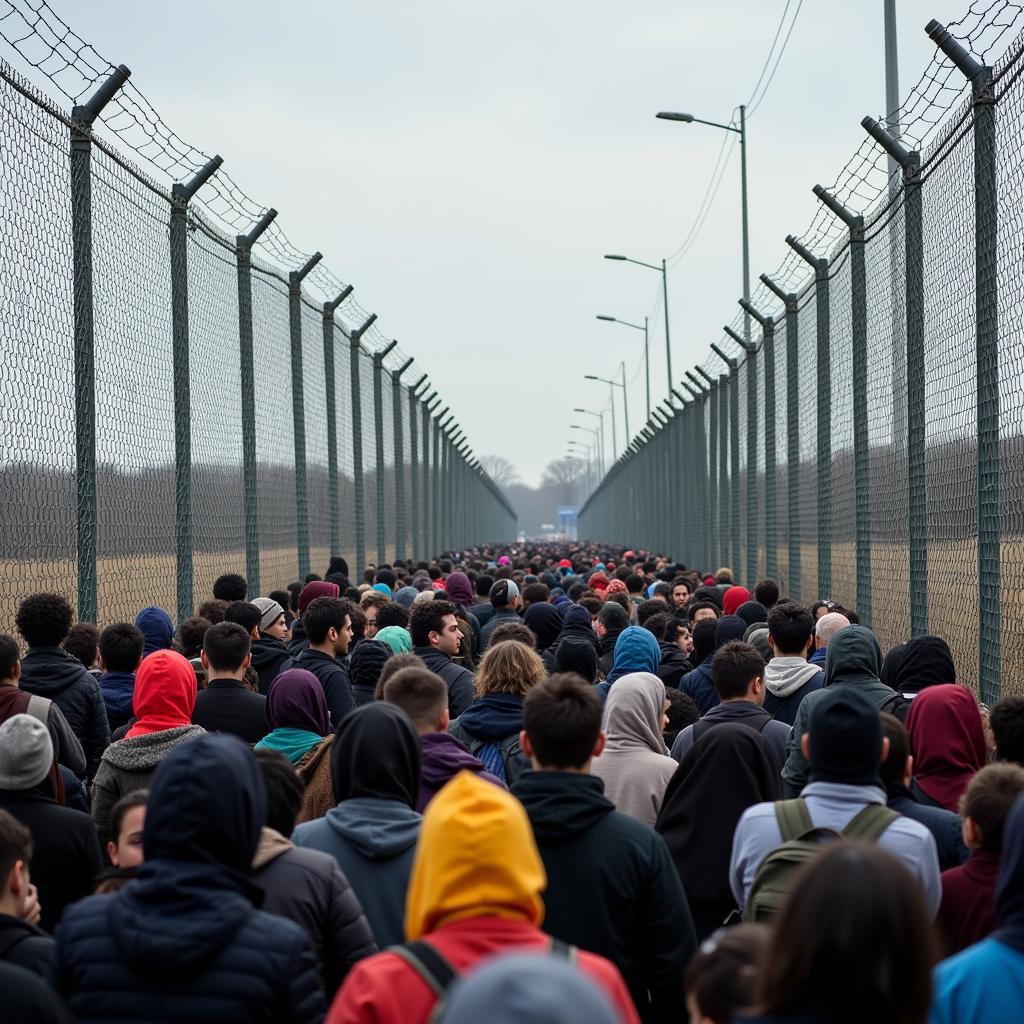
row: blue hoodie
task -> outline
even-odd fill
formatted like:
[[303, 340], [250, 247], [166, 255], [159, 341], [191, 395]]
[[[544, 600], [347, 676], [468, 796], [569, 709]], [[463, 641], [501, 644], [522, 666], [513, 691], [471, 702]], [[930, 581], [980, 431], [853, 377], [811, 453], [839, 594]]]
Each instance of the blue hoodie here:
[[170, 648], [174, 633], [174, 624], [167, 612], [156, 606], [147, 606], [136, 616], [135, 625], [143, 634], [145, 642], [144, 649], [144, 656], [156, 651]]
[[604, 701], [612, 684], [619, 678], [630, 673], [641, 672], [655, 674], [661, 660], [661, 650], [658, 641], [649, 630], [637, 626], [630, 626], [620, 633], [615, 644], [612, 669], [605, 681], [599, 684], [595, 688], [600, 697]]
[[101, 675], [98, 680], [106, 711], [111, 732], [129, 722], [133, 716], [133, 700], [135, 677], [133, 672], [110, 671]]

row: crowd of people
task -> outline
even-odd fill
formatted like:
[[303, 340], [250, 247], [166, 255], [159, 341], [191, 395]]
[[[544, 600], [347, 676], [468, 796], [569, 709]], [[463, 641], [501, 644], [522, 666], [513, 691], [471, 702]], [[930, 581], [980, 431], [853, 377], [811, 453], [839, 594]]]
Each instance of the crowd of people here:
[[0, 1019], [18, 1021], [352, 1024], [647, 1022], [845, 1024], [873, 1019], [908, 1024], [1009, 1024], [1024, 1019], [1024, 696], [981, 706], [941, 636], [917, 636], [884, 651], [854, 610], [824, 598], [809, 607], [788, 599], [774, 580], [735, 582], [728, 568], [705, 574], [651, 553], [586, 543], [480, 547], [425, 561], [370, 566], [353, 578], [344, 559], [281, 590], [253, 596], [241, 575], [222, 575], [194, 616], [176, 624], [161, 607], [144, 607], [132, 623], [78, 624], [64, 596], [36, 592], [20, 602], [13, 635], [0, 635]]

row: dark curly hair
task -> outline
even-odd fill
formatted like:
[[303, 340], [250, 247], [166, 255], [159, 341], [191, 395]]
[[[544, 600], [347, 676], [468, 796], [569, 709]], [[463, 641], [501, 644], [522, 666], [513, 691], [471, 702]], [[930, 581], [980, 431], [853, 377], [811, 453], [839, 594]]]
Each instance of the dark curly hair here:
[[219, 576], [213, 586], [213, 595], [215, 599], [230, 603], [236, 601], [245, 601], [247, 594], [247, 581], [240, 574], [230, 573]]
[[73, 620], [73, 614], [71, 606], [65, 598], [59, 594], [43, 592], [31, 595], [23, 600], [19, 606], [15, 621], [18, 630], [30, 647], [55, 647], [60, 645], [70, 631]]

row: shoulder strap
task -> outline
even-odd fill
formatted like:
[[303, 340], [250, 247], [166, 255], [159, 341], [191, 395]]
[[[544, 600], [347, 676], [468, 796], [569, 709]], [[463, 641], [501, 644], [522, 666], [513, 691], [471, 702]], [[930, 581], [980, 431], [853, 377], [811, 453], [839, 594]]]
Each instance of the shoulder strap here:
[[48, 717], [51, 704], [51, 700], [31, 693], [25, 713], [36, 719], [44, 725], [48, 725]]
[[882, 804], [869, 804], [856, 814], [841, 832], [844, 838], [862, 840], [873, 843], [877, 841], [892, 823], [900, 815], [895, 811]]
[[789, 800], [775, 802], [775, 812], [778, 825], [783, 842], [789, 842], [810, 831], [815, 828], [804, 800], [797, 798]]
[[448, 988], [458, 978], [458, 973], [448, 960], [444, 957], [430, 944], [421, 940], [389, 947], [386, 951], [397, 955], [414, 970], [439, 1000], [443, 998]]

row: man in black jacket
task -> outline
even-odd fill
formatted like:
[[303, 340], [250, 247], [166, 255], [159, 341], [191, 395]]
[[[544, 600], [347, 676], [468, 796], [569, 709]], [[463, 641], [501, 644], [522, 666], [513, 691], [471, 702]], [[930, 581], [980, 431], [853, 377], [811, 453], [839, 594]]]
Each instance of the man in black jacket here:
[[605, 738], [601, 730], [602, 704], [592, 687], [573, 674], [558, 674], [535, 686], [525, 697], [522, 748], [532, 758], [533, 769], [510, 788], [526, 809], [547, 874], [544, 929], [556, 938], [608, 958], [620, 969], [643, 1021], [677, 1021], [685, 1018], [684, 971], [697, 943], [686, 897], [664, 840], [650, 826], [617, 811], [604, 795], [602, 780], [590, 774], [591, 760], [603, 751]]
[[461, 637], [456, 616], [456, 607], [450, 602], [437, 599], [416, 604], [413, 609], [409, 627], [415, 654], [419, 656], [426, 667], [444, 679], [448, 689], [449, 714], [452, 720], [458, 718], [471, 704], [475, 696], [473, 674], [467, 669], [451, 660], [458, 653]]
[[30, 648], [21, 661], [20, 689], [50, 699], [58, 706], [82, 746], [86, 759], [86, 776], [90, 779], [94, 776], [103, 752], [110, 743], [110, 732], [104, 703], [97, 680], [79, 661], [59, 647], [71, 628], [73, 617], [71, 607], [62, 596], [50, 593], [37, 593], [22, 601], [16, 614], [16, 626]]
[[599, 639], [600, 653], [598, 665], [602, 677], [606, 677], [611, 671], [614, 659], [614, 648], [619, 635], [630, 625], [629, 614], [619, 604], [609, 601], [603, 605], [597, 616], [596, 633]]
[[283, 665], [290, 656], [287, 645], [289, 630], [283, 608], [275, 599], [267, 597], [253, 599], [252, 605], [261, 613], [257, 633], [252, 642], [252, 667], [257, 675], [260, 692], [265, 695], [274, 679], [281, 671]]
[[197, 694], [192, 717], [193, 724], [201, 726], [208, 732], [226, 732], [237, 736], [251, 746], [264, 737], [269, 730], [265, 710], [266, 698], [245, 686], [243, 681], [251, 661], [251, 640], [242, 625], [226, 621], [210, 627], [205, 634], [201, 660], [208, 681], [206, 687]]
[[30, 877], [29, 864], [32, 852], [31, 832], [8, 812], [0, 810], [0, 960], [23, 967], [48, 980], [54, 947], [53, 939], [29, 920], [34, 892]]
[[355, 705], [348, 671], [341, 661], [348, 653], [353, 634], [349, 602], [340, 598], [318, 597], [309, 604], [302, 615], [309, 646], [296, 657], [282, 666], [282, 671], [292, 668], [303, 668], [316, 675], [324, 690], [332, 725], [336, 727], [348, 712], [354, 709]]

